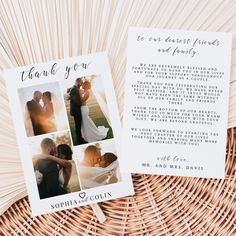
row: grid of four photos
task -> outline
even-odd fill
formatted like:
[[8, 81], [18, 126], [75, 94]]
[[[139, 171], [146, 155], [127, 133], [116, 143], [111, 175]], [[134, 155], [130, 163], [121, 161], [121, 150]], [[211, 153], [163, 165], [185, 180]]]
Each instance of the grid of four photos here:
[[106, 99], [103, 83], [100, 75], [90, 75], [92, 76], [78, 77], [73, 79], [42, 84], [18, 89], [18, 94], [20, 99], [25, 126], [26, 133], [32, 158], [32, 163], [35, 174], [35, 182], [38, 188], [39, 198], [43, 199], [106, 185], [120, 182], [121, 180], [117, 155]]

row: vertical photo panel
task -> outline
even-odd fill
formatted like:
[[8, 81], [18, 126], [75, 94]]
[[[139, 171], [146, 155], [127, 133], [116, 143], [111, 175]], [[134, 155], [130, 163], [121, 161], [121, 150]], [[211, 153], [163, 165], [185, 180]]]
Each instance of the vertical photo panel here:
[[68, 131], [66, 132], [62, 132], [38, 136], [29, 139], [29, 143], [30, 149], [32, 156], [32, 161], [35, 173], [35, 176], [39, 194], [40, 199], [42, 199], [61, 195], [73, 192], [76, 192], [81, 190], [75, 162], [76, 159], [71, 146], [71, 139]]
[[56, 132], [68, 129], [65, 110], [64, 105], [63, 98], [58, 81], [53, 83], [48, 83], [40, 85], [32, 86], [28, 87], [20, 88], [18, 90], [21, 106], [22, 114], [24, 118], [25, 130], [28, 138], [29, 137], [50, 133]]
[[74, 146], [80, 145], [84, 144], [113, 138], [113, 132], [111, 127], [105, 93], [103, 86], [101, 77], [98, 75], [91, 75], [93, 76], [80, 77], [63, 83], [65, 103], [66, 105], [67, 114]]

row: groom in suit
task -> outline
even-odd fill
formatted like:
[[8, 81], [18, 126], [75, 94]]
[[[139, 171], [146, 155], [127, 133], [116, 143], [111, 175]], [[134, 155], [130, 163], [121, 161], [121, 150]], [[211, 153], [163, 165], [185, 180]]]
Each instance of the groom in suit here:
[[[38, 169], [39, 167], [39, 172], [43, 174], [43, 178], [42, 182], [38, 185], [39, 195], [40, 195], [40, 199], [61, 195], [67, 193], [65, 189], [60, 186], [59, 179], [59, 171], [57, 165], [57, 163], [51, 160], [50, 160], [45, 159], [39, 160]], [[55, 142], [52, 139], [48, 138], [44, 138], [41, 143], [42, 154], [52, 155], [55, 156], [57, 151]]]
[[39, 102], [41, 102], [40, 101], [42, 97], [42, 93], [39, 91], [35, 91], [33, 95], [33, 99], [27, 102], [26, 104], [29, 114], [31, 120], [34, 133], [34, 135], [39, 135], [44, 133], [43, 128], [44, 119], [43, 113], [44, 115], [43, 109]]
[[73, 116], [75, 124], [75, 128], [77, 140], [78, 144], [83, 144], [87, 142], [82, 138], [81, 130], [82, 118], [81, 111], [81, 107], [82, 103], [79, 90], [83, 83], [83, 82], [82, 78], [77, 78], [75, 82], [75, 85], [71, 88], [70, 93], [70, 112], [71, 116]]

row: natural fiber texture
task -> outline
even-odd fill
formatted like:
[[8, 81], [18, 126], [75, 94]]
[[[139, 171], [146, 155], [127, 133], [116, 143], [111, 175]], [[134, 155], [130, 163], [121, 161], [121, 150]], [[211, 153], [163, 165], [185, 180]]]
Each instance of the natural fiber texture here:
[[[11, 207], [0, 217], [0, 234], [5, 235], [156, 235], [222, 235], [227, 236], [236, 235], [235, 208], [236, 187], [235, 162], [235, 135], [233, 129], [229, 129], [228, 140], [228, 148], [226, 165], [227, 175], [224, 181], [193, 178], [171, 177], [144, 175], [134, 175], [133, 178], [136, 192], [135, 196], [120, 199], [100, 204], [107, 218], [104, 224], [99, 224], [90, 206], [83, 207], [35, 218], [30, 218], [30, 209], [27, 199], [22, 197], [26, 196], [26, 192], [14, 130], [2, 73], [3, 69], [67, 57], [107, 50], [108, 53], [121, 117], [122, 118], [127, 38], [127, 30], [129, 26], [155, 27], [164, 28], [210, 31], [236, 32], [236, 1], [231, 0], [114, 0], [0, 0], [0, 118], [0, 215], [16, 200], [21, 199]], [[236, 126], [236, 105], [235, 101], [236, 73], [236, 39], [234, 34], [233, 39], [229, 116], [228, 128]]]
[[133, 179], [136, 193], [134, 197], [128, 197], [99, 204], [107, 217], [107, 221], [103, 224], [99, 224], [93, 215], [90, 207], [87, 206], [43, 216], [35, 218], [30, 218], [30, 207], [26, 198], [19, 201], [12, 206], [7, 211], [0, 219], [0, 229], [3, 235], [103, 235], [151, 235], [155, 236], [166, 235], [223, 235], [225, 236], [236, 235], [236, 172], [235, 168], [236, 160], [235, 156], [236, 140], [236, 129], [228, 129], [228, 136], [226, 162], [226, 177], [225, 181], [193, 178], [141, 175], [133, 175]]

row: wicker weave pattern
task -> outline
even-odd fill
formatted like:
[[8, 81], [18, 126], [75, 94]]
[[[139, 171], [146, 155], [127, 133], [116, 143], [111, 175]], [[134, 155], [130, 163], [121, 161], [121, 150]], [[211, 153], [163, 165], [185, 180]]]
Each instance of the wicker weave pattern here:
[[174, 235], [178, 236], [189, 235], [219, 235], [230, 236], [236, 235], [236, 157], [235, 149], [236, 145], [236, 129], [228, 129], [228, 136], [226, 162], [226, 177], [225, 181], [194, 178], [142, 175], [134, 174], [133, 179], [136, 193], [134, 196], [106, 202], [100, 204], [104, 212], [107, 217], [107, 221], [103, 224], [98, 223], [89, 206], [83, 207], [42, 216], [34, 218], [30, 217], [30, 207], [26, 197], [16, 203], [11, 207], [7, 211], [0, 219], [0, 230], [3, 235], [108, 235], [151, 235], [155, 236], [168, 235]]

